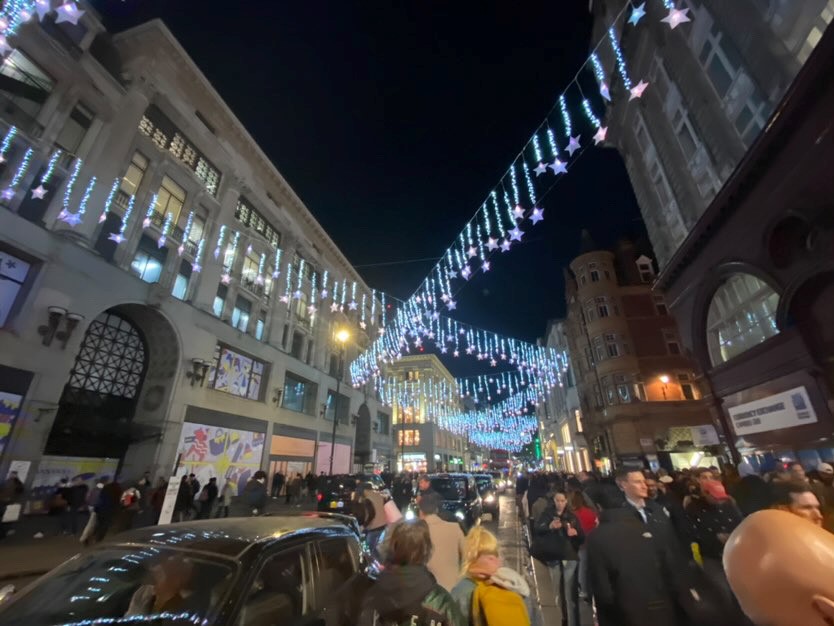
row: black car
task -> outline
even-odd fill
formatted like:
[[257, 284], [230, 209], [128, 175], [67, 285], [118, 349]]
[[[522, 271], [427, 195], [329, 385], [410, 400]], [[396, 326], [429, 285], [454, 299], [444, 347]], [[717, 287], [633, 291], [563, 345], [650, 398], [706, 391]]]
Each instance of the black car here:
[[441, 496], [442, 500], [440, 517], [449, 521], [455, 521], [460, 523], [465, 533], [472, 527], [479, 523], [483, 512], [481, 498], [474, 478], [471, 474], [457, 473], [445, 473], [430, 475], [431, 488]]
[[296, 516], [223, 519], [150, 527], [119, 535], [111, 542], [75, 556], [0, 606], [0, 622], [5, 626], [116, 624], [194, 624], [239, 626], [283, 624], [322, 626], [324, 612], [336, 589], [365, 566], [355, 525], [342, 516], [312, 513]]
[[363, 475], [339, 475], [329, 476], [319, 479], [317, 490], [317, 510], [322, 512], [345, 513], [350, 513], [350, 503], [354, 498], [354, 494], [359, 486], [379, 491], [384, 485], [379, 477], [375, 475]]
[[480, 473], [474, 475], [475, 480], [482, 500], [483, 512], [491, 514], [493, 522], [499, 520], [500, 506], [498, 490], [491, 475]]

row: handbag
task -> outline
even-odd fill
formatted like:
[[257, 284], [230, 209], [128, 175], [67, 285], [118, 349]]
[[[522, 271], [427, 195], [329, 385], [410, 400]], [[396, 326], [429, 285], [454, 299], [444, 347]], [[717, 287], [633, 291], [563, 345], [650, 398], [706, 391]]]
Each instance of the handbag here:
[[564, 560], [571, 553], [571, 547], [566, 536], [560, 532], [548, 532], [534, 536], [530, 551], [531, 556], [536, 559], [545, 563]]

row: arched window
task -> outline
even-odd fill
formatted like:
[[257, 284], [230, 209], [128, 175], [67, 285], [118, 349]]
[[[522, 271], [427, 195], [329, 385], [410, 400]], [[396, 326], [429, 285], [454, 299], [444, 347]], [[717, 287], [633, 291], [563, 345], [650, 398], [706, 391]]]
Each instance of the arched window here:
[[779, 301], [779, 296], [769, 285], [752, 275], [739, 273], [731, 275], [716, 291], [710, 305], [707, 318], [707, 339], [710, 358], [713, 366], [726, 362], [778, 333], [775, 316]]

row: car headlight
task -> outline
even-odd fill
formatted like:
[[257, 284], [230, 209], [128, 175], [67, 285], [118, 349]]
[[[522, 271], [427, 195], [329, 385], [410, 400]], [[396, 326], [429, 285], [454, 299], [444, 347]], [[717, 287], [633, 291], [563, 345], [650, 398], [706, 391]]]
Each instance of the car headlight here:
[[495, 500], [495, 496], [492, 494], [490, 494], [486, 496], [485, 501], [487, 503], [493, 503]]
[[465, 513], [461, 510], [457, 510], [454, 514], [455, 517], [459, 520], [463, 521], [465, 518]]
[[414, 511], [410, 509], [408, 509], [405, 514], [405, 520], [409, 521], [414, 520], [416, 516], [415, 515]]

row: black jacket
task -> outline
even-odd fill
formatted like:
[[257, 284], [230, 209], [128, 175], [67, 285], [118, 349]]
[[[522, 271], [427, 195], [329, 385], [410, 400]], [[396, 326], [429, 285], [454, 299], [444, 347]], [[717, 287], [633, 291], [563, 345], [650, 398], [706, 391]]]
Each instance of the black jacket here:
[[[555, 504], [551, 503], [539, 516], [535, 521], [534, 526], [534, 531], [537, 536], [550, 534], [559, 534], [567, 539], [568, 550], [562, 560], [578, 560], [578, 553], [579, 549], [586, 539], [580, 523], [578, 519], [574, 513], [566, 508], [561, 515], [557, 515]], [[550, 528], [550, 523], [558, 516], [562, 523], [562, 528], [555, 530]], [[567, 527], [568, 523], [573, 528], [577, 530], [577, 535], [572, 537], [568, 537], [567, 532]]]
[[729, 492], [736, 502], [743, 516], [747, 516], [753, 513], [770, 507], [772, 498], [770, 486], [758, 475], [749, 475], [740, 479], [740, 481], [729, 488]]
[[731, 499], [715, 504], [708, 503], [703, 497], [693, 497], [684, 510], [691, 525], [691, 533], [694, 541], [699, 544], [701, 555], [706, 558], [717, 559], [722, 558], [724, 544], [718, 539], [718, 534], [723, 533], [729, 535], [742, 522], [741, 514]]

